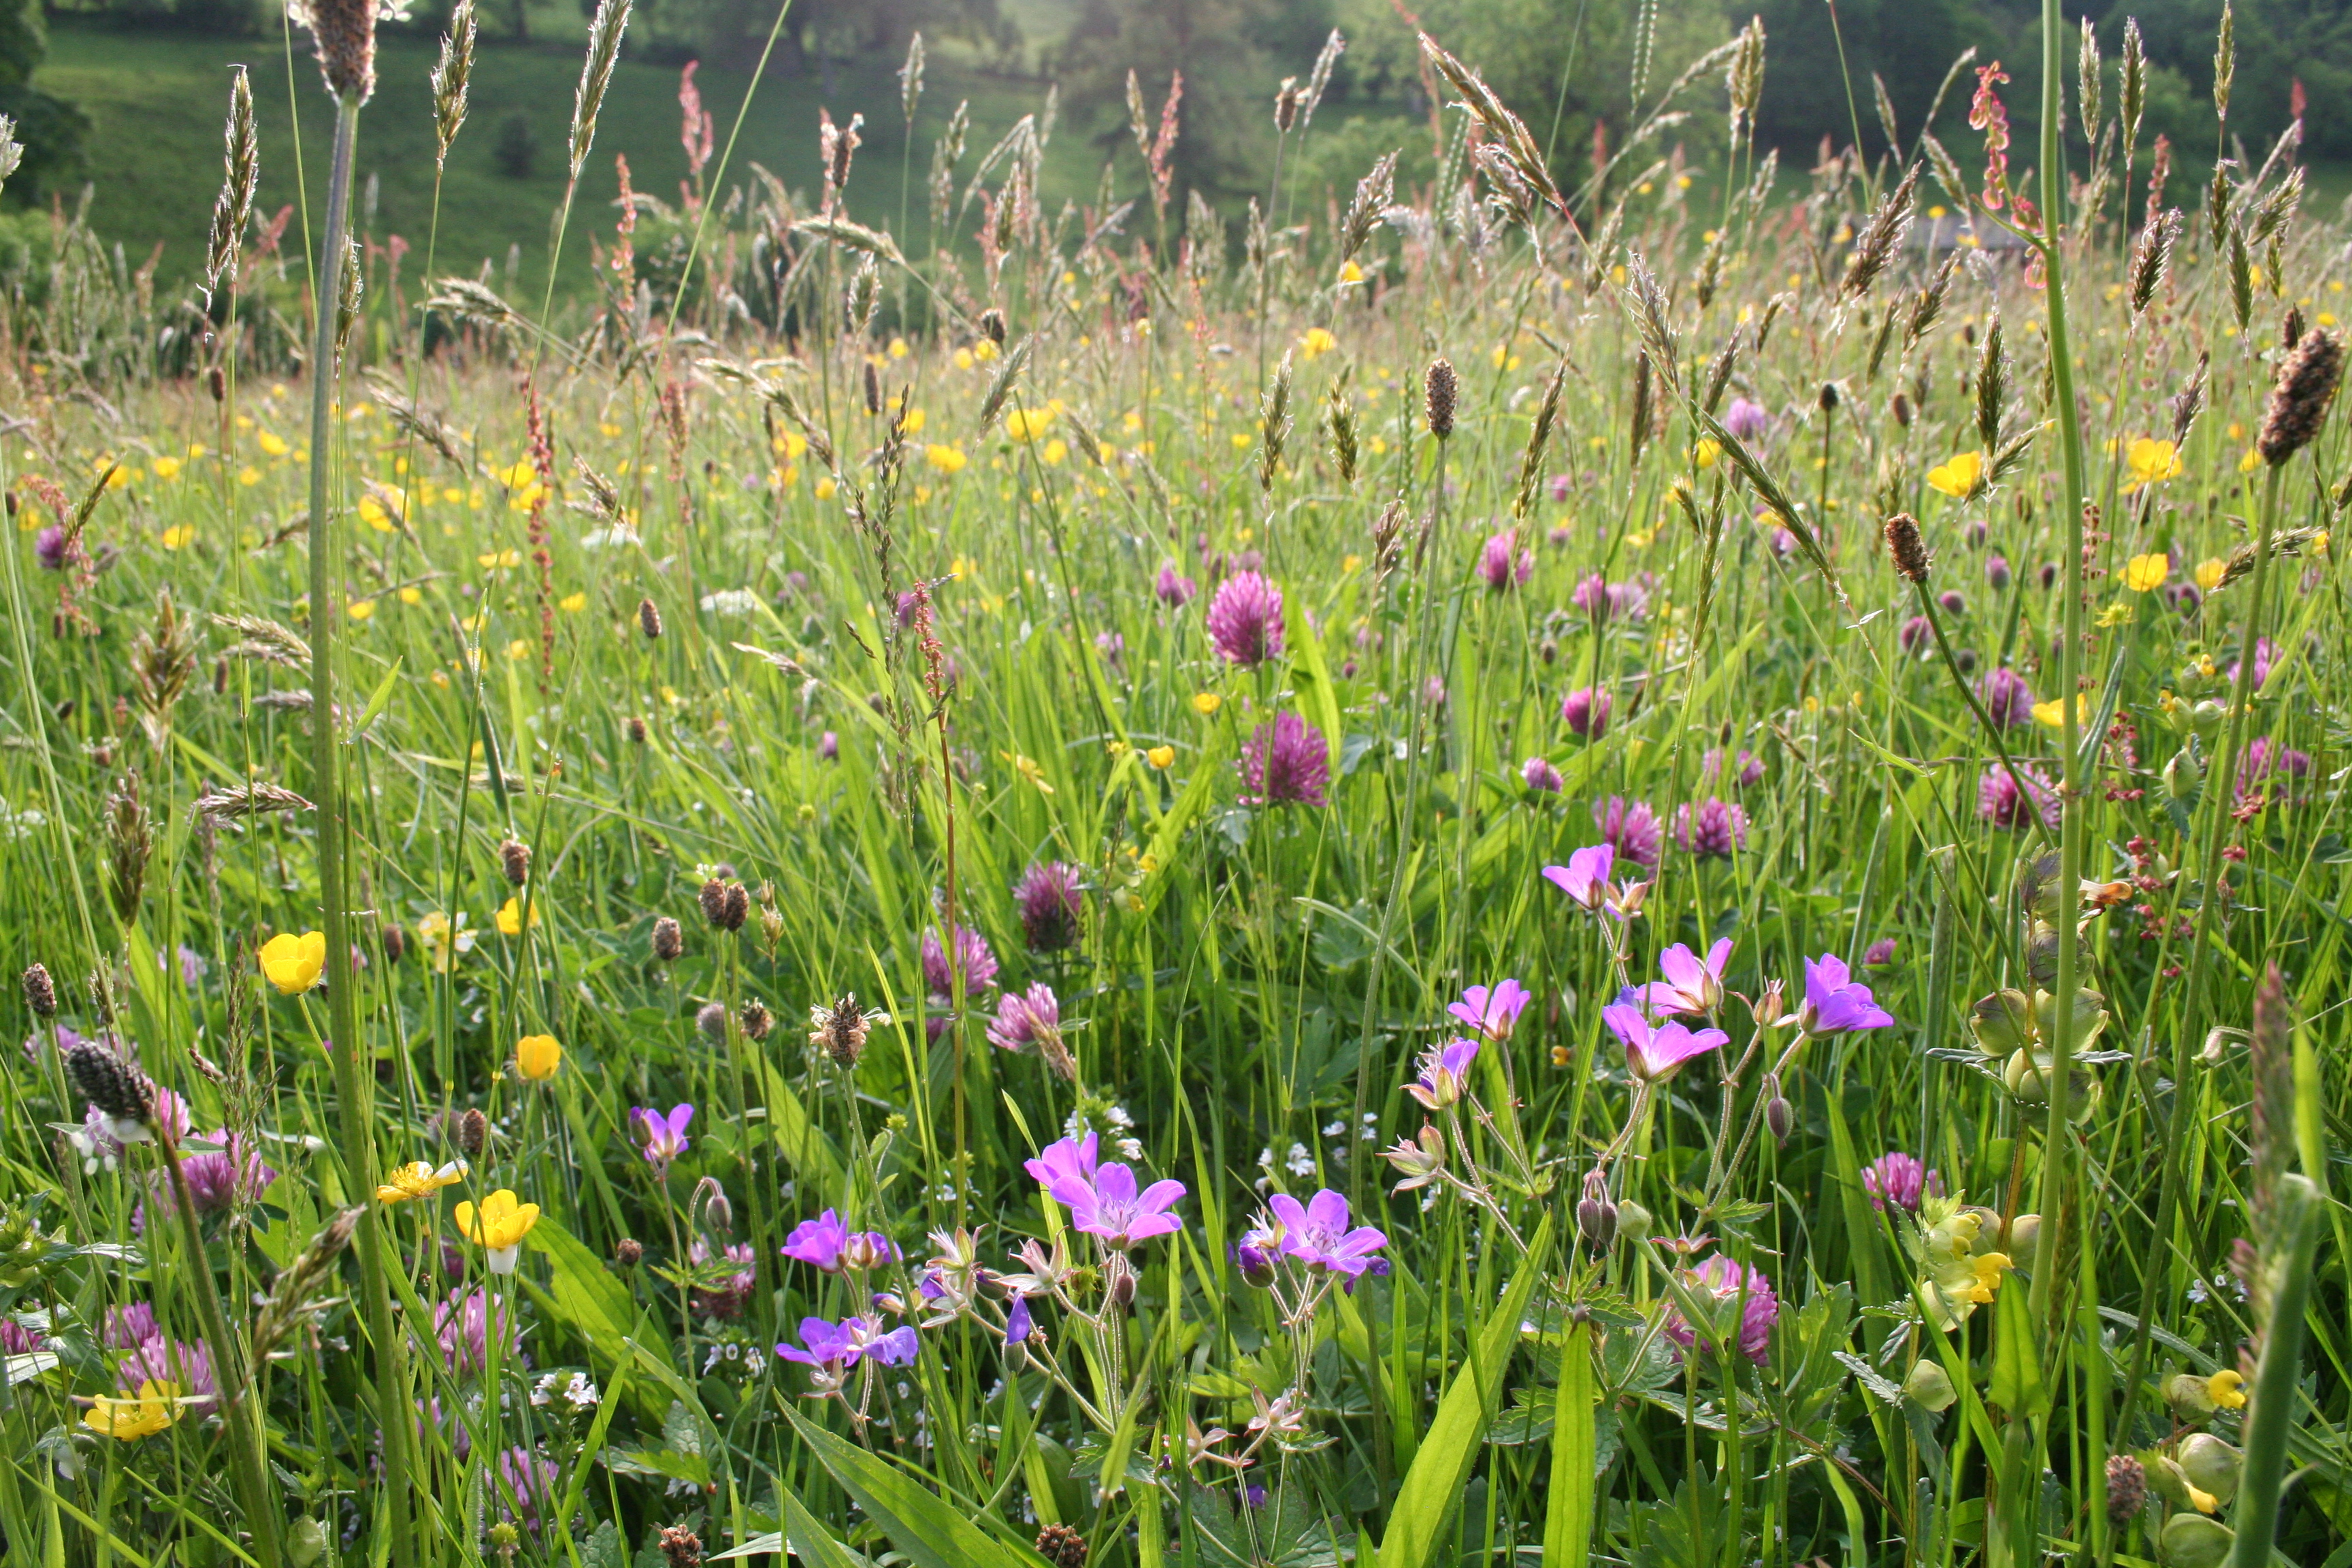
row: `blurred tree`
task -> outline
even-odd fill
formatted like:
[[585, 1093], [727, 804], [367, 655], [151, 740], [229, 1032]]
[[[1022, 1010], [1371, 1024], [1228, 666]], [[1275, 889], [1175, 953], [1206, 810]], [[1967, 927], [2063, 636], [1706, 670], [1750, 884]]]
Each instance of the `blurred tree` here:
[[[1884, 79], [1906, 149], [1915, 144], [1927, 110], [1953, 59], [1971, 45], [1979, 46], [1980, 62], [2003, 57], [2015, 79], [2023, 62], [2008, 26], [1964, 0], [1835, 0], [1835, 29], [1822, 0], [1758, 0], [1751, 12], [1762, 17], [1768, 36], [1766, 80], [1759, 114], [1759, 139], [1795, 153], [1807, 152], [1825, 134], [1842, 148], [1854, 139], [1858, 121], [1862, 147], [1874, 157], [1886, 149], [1874, 101], [1873, 73]], [[1973, 78], [1956, 85], [1937, 133], [1948, 144], [1957, 121], [1950, 116], [1955, 102], [1964, 112]], [[2008, 97], [2013, 116], [2032, 102], [2012, 88]], [[1734, 20], [1742, 22], [1751, 6], [1732, 5]]]
[[26, 151], [17, 172], [8, 179], [4, 195], [13, 205], [32, 205], [80, 174], [85, 167], [84, 142], [91, 128], [87, 115], [71, 103], [34, 88], [33, 77], [47, 53], [47, 36], [40, 0], [0, 0], [0, 112], [15, 121], [16, 139]]
[[[2352, 0], [2234, 0], [2237, 61], [2228, 124], [2258, 163], [2293, 118], [2292, 100], [2298, 83], [2305, 99], [2304, 149], [2307, 154], [2333, 158], [2352, 155]], [[2211, 94], [2218, 8], [2209, 0], [2119, 0], [2108, 9], [2100, 31], [2112, 55], [2126, 16], [2138, 17], [2151, 60], [2179, 73], [2190, 90], [2191, 103], [2182, 106], [2185, 124], [2161, 127], [2174, 136], [2214, 135]], [[2210, 155], [2212, 142], [2184, 144], [2182, 152], [2201, 158]]]

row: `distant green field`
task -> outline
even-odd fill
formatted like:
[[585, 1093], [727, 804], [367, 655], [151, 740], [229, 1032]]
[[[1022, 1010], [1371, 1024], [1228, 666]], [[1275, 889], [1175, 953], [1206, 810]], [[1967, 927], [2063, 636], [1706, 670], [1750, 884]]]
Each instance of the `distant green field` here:
[[[250, 67], [261, 124], [260, 213], [301, 202], [305, 169], [315, 218], [331, 125], [329, 103], [306, 43], [298, 39], [291, 74], [281, 41], [111, 33], [59, 25], [40, 85], [79, 103], [91, 117], [92, 224], [141, 264], [160, 243], [163, 279], [184, 278], [199, 258], [221, 172], [220, 147], [230, 64]], [[484, 47], [476, 68], [471, 116], [452, 153], [441, 198], [438, 269], [473, 272], [488, 258], [503, 270], [510, 247], [520, 247], [524, 284], [541, 288], [553, 215], [562, 200], [566, 139], [581, 61], [575, 46]], [[851, 186], [853, 211], [865, 221], [897, 225], [902, 132], [894, 71], [879, 64], [838, 68], [830, 97], [814, 76], [763, 80], [744, 125], [730, 184], [755, 160], [796, 188], [814, 189], [818, 109], [866, 113], [868, 126]], [[434, 206], [434, 140], [427, 77], [435, 49], [425, 40], [387, 39], [381, 51], [379, 89], [362, 121], [357, 175], [377, 179], [377, 206], [365, 229], [381, 244], [398, 234], [413, 247], [403, 274], [419, 276]], [[616, 153], [628, 156], [636, 189], [676, 202], [687, 165], [679, 140], [676, 68], [623, 63], [607, 99], [565, 247], [571, 281], [579, 282], [590, 235], [611, 233]], [[910, 223], [918, 243], [924, 233], [921, 186], [933, 144], [960, 98], [971, 100], [973, 123], [965, 172], [1018, 117], [1042, 105], [1042, 87], [964, 71], [934, 57], [915, 131]], [[530, 178], [511, 178], [499, 171], [491, 149], [499, 122], [520, 109], [530, 117], [540, 153]], [[1076, 137], [1063, 135], [1050, 148], [1047, 185], [1054, 197], [1093, 190], [1097, 163]], [[722, 146], [750, 75], [704, 68], [698, 79]], [[289, 95], [300, 108], [299, 162]], [[300, 217], [289, 225], [288, 243], [301, 243]]]

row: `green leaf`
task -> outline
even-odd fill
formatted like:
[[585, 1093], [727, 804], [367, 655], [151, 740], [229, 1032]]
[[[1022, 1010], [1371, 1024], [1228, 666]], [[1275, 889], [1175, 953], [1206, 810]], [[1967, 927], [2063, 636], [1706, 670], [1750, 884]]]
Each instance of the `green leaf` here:
[[373, 693], [368, 703], [357, 721], [352, 727], [350, 733], [354, 738], [365, 732], [368, 727], [385, 709], [397, 684], [404, 660], [404, 655], [395, 658], [391, 668]]
[[1996, 1330], [1993, 1369], [1988, 1401], [2007, 1412], [2013, 1418], [2025, 1418], [2044, 1414], [2050, 1405], [2026, 1290], [2014, 1279], [2004, 1283], [1996, 1292]]
[[1037, 1568], [1043, 1560], [991, 1537], [973, 1521], [924, 1487], [915, 1477], [875, 1455], [868, 1454], [793, 1413], [787, 1413], [797, 1434], [833, 1477], [916, 1568]]
[[1541, 1568], [1587, 1568], [1595, 1509], [1596, 1470], [1595, 1392], [1589, 1328], [1580, 1325], [1572, 1329], [1562, 1350], [1554, 1417], [1550, 1482]]
[[1552, 1218], [1547, 1214], [1501, 1300], [1483, 1323], [1470, 1355], [1441, 1399], [1433, 1419], [1421, 1436], [1413, 1461], [1402, 1481], [1380, 1551], [1378, 1568], [1426, 1568], [1447, 1517], [1457, 1503], [1481, 1447], [1485, 1431], [1498, 1411], [1504, 1375], [1519, 1338], [1528, 1302], [1542, 1271], [1539, 1262], [1548, 1253]]
[[761, 1064], [769, 1121], [775, 1142], [802, 1179], [828, 1195], [842, 1190], [844, 1183], [842, 1160], [831, 1139], [811, 1121], [803, 1103], [774, 1067], [763, 1058]]

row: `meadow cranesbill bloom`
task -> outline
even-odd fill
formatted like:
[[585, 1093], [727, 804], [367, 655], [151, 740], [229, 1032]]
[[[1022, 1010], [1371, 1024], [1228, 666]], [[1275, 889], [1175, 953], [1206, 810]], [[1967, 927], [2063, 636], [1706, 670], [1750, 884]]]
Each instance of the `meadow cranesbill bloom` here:
[[[1779, 1302], [1768, 1278], [1760, 1271], [1717, 1253], [1680, 1275], [1681, 1280], [1693, 1293], [1721, 1304], [1740, 1302], [1738, 1349], [1752, 1362], [1760, 1365], [1766, 1357], [1770, 1333], [1779, 1315]], [[1699, 1340], [1679, 1309], [1670, 1309], [1661, 1330], [1686, 1351], [1696, 1346], [1710, 1354], [1717, 1348], [1713, 1343]]]
[[[2055, 830], [2059, 824], [2063, 809], [2056, 791], [2032, 764], [2022, 764], [2015, 770], [1998, 764], [1988, 767], [1979, 783], [1978, 802], [1979, 816], [1999, 828], [2024, 827], [2037, 815], [2046, 827]], [[2026, 792], [2019, 790], [2021, 776]]]
[[1223, 658], [1237, 666], [1251, 667], [1281, 654], [1284, 648], [1283, 598], [1279, 590], [1259, 572], [1247, 570], [1235, 573], [1218, 586], [1207, 613], [1206, 625], [1211, 640]]
[[1528, 789], [1541, 793], [1559, 794], [1564, 786], [1564, 780], [1559, 769], [1548, 760], [1538, 755], [1528, 758], [1522, 768], [1522, 780]]
[[1507, 978], [1494, 986], [1475, 985], [1465, 988], [1460, 1000], [1449, 1005], [1449, 1014], [1472, 1030], [1497, 1043], [1509, 1037], [1517, 1019], [1531, 999], [1531, 994], [1514, 978]]
[[492, 1335], [495, 1331], [500, 1361], [512, 1365], [521, 1360], [520, 1326], [511, 1304], [505, 1299], [477, 1289], [469, 1294], [453, 1290], [445, 1301], [435, 1303], [433, 1330], [445, 1365], [453, 1375], [465, 1376], [484, 1373], [489, 1363]]
[[1684, 1062], [1728, 1044], [1727, 1033], [1713, 1027], [1695, 1031], [1677, 1020], [1654, 1023], [1635, 1001], [1621, 1000], [1602, 1008], [1602, 1018], [1623, 1045], [1629, 1073], [1643, 1083], [1654, 1083], [1671, 1078]]
[[1638, 999], [1652, 1011], [1696, 1016], [1710, 1015], [1721, 1005], [1725, 994], [1721, 978], [1734, 942], [1728, 938], [1717, 941], [1703, 960], [1685, 944], [1675, 942], [1659, 954], [1658, 964], [1663, 979], [1637, 988]]
[[1326, 1188], [1318, 1191], [1304, 1205], [1286, 1194], [1276, 1193], [1268, 1198], [1268, 1206], [1276, 1224], [1277, 1247], [1282, 1254], [1297, 1259], [1303, 1266], [1345, 1275], [1352, 1281], [1374, 1264], [1374, 1255], [1386, 1245], [1385, 1234], [1371, 1226], [1349, 1226], [1349, 1206], [1343, 1194]]
[[690, 1144], [686, 1131], [695, 1113], [695, 1106], [681, 1102], [666, 1114], [651, 1108], [635, 1107], [628, 1113], [633, 1133], [640, 1144], [642, 1155], [654, 1168], [657, 1177], [666, 1176], [674, 1162], [684, 1154]]
[[1563, 697], [1560, 712], [1562, 720], [1572, 732], [1580, 738], [1598, 740], [1606, 732], [1612, 706], [1612, 697], [1607, 690], [1585, 687], [1572, 689]]
[[1979, 685], [1979, 694], [1988, 715], [1995, 725], [2003, 728], [2027, 728], [2032, 724], [2035, 698], [2028, 682], [2012, 668], [2003, 666], [1989, 671]]
[[853, 1258], [870, 1257], [877, 1247], [889, 1248], [891, 1245], [880, 1233], [852, 1234], [835, 1209], [827, 1208], [814, 1219], [803, 1221], [791, 1231], [780, 1251], [782, 1257], [807, 1263], [825, 1273], [838, 1273]]
[[1848, 965], [1837, 955], [1825, 953], [1818, 960], [1805, 960], [1805, 996], [1798, 1016], [1799, 1027], [1807, 1035], [1819, 1036], [1893, 1026], [1895, 1017], [1875, 1004], [1870, 987], [1852, 979]]
[[881, 1365], [905, 1365], [916, 1359], [920, 1341], [912, 1326], [884, 1331], [877, 1320], [853, 1314], [836, 1323], [814, 1317], [803, 1318], [800, 1323], [801, 1347], [779, 1343], [775, 1352], [781, 1358], [813, 1367], [836, 1379], [863, 1360], [870, 1358]]
[[1181, 1181], [1162, 1180], [1139, 1191], [1132, 1168], [1115, 1163], [1099, 1165], [1090, 1181], [1074, 1176], [1060, 1178], [1047, 1189], [1051, 1196], [1070, 1209], [1076, 1229], [1101, 1238], [1110, 1247], [1123, 1250], [1141, 1241], [1181, 1229], [1181, 1221], [1167, 1210], [1189, 1190]]
[[1699, 805], [1684, 805], [1676, 809], [1673, 832], [1678, 847], [1698, 858], [1728, 858], [1738, 850], [1744, 849], [1748, 832], [1747, 814], [1740, 805], [1712, 797]]
[[457, 1204], [454, 1215], [459, 1233], [486, 1249], [488, 1267], [492, 1274], [509, 1275], [516, 1271], [521, 1243], [539, 1220], [540, 1205], [520, 1203], [512, 1190], [500, 1189], [488, 1194], [478, 1206], [469, 1201]]
[[1593, 816], [1604, 842], [1618, 858], [1646, 869], [1654, 869], [1661, 857], [1662, 827], [1653, 808], [1645, 802], [1630, 802], [1616, 795], [1593, 806]]
[[1404, 1087], [1405, 1091], [1429, 1110], [1442, 1110], [1459, 1101], [1466, 1091], [1468, 1072], [1479, 1051], [1480, 1040], [1461, 1037], [1423, 1053], [1417, 1079]]
[[1940, 1175], [1927, 1169], [1919, 1159], [1906, 1152], [1890, 1151], [1865, 1165], [1861, 1172], [1861, 1182], [1874, 1209], [1885, 1210], [1890, 1204], [1913, 1214], [1918, 1212], [1923, 1195], [1942, 1195]]
[[1033, 862], [1024, 872], [1013, 890], [1027, 948], [1034, 952], [1058, 952], [1075, 945], [1080, 937], [1083, 909], [1083, 873], [1077, 866], [1058, 862]]
[[1621, 885], [1610, 882], [1615, 852], [1610, 845], [1587, 846], [1573, 852], [1566, 865], [1546, 867], [1541, 875], [1559, 888], [1580, 907], [1595, 915], [1605, 911], [1622, 920], [1630, 920], [1638, 910], [1647, 889], [1647, 883], [1629, 881]]
[[1328, 780], [1328, 742], [1320, 730], [1291, 712], [1283, 712], [1269, 722], [1258, 725], [1244, 742], [1239, 764], [1244, 784], [1244, 805], [1276, 806], [1295, 803], [1318, 808], [1328, 804], [1326, 790]]
[[1483, 546], [1477, 572], [1490, 592], [1502, 592], [1528, 583], [1533, 575], [1535, 560], [1532, 550], [1519, 549], [1516, 529], [1503, 531], [1489, 536]]

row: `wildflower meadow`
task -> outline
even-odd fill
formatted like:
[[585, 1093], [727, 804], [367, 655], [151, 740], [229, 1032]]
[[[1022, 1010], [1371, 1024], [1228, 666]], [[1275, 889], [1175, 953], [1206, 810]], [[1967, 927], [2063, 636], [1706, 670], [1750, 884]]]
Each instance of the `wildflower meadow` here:
[[[1407, 180], [1393, 153], [1330, 190], [1297, 179], [1342, 35], [1261, 106], [1274, 178], [1230, 211], [1171, 184], [1186, 84], [1135, 77], [1093, 201], [1042, 194], [1055, 101], [1003, 126], [953, 112], [924, 166], [858, 160], [863, 122], [931, 115], [918, 36], [891, 102], [827, 106], [816, 188], [788, 187], [680, 80], [686, 184], [644, 195], [596, 125], [631, 5], [596, 5], [563, 160], [572, 186], [617, 156], [622, 201], [549, 215], [590, 243], [590, 276], [529, 285], [359, 246], [353, 171], [376, 76], [373, 0], [312, 0], [294, 16], [337, 109], [296, 227], [255, 211], [259, 74], [226, 79], [225, 171], [201, 274], [172, 300], [61, 250], [43, 314], [0, 343], [6, 624], [0, 661], [0, 943], [11, 973], [0, 1105], [0, 1557], [31, 1565], [530, 1564], [620, 1568], [797, 1557], [806, 1568], [1497, 1568], [2352, 1564], [2352, 1396], [2344, 1264], [2351, 617], [2333, 531], [2352, 497], [2352, 448], [2336, 410], [2352, 226], [2309, 208], [2299, 120], [2275, 145], [2179, 151], [2145, 134], [2141, 36], [2043, 18], [2033, 135], [2011, 136], [2010, 70], [1964, 55], [1924, 125], [1857, 83], [1853, 136], [1801, 168], [1755, 140], [1763, 25], [1648, 79], [1638, 124], [1572, 158], [1426, 35], [1435, 178]], [[440, 157], [466, 136], [477, 24], [463, 0], [431, 79]], [[2223, 9], [2213, 99], [2226, 131], [2235, 56]]]

